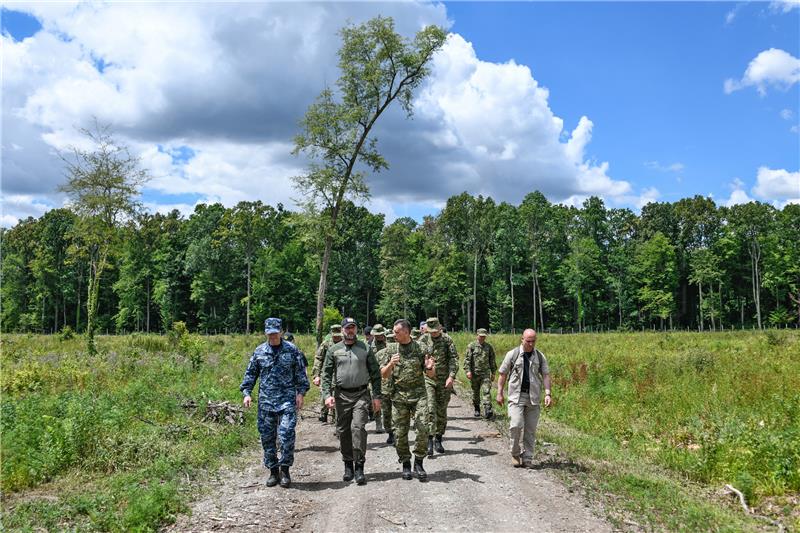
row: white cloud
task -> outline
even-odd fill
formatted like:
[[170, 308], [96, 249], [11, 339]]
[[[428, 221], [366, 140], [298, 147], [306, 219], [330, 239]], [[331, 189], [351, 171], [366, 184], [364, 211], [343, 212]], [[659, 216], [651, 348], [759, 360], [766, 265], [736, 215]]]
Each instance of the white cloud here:
[[772, 203], [778, 207], [781, 207], [787, 203], [800, 203], [800, 171], [794, 172], [788, 171], [784, 169], [771, 169], [767, 167], [759, 167], [757, 174], [757, 181], [752, 190], [753, 193], [764, 200]]
[[770, 4], [770, 9], [777, 12], [787, 13], [796, 8], [800, 7], [800, 0], [773, 0]]
[[781, 118], [785, 120], [790, 120], [794, 117], [794, 112], [790, 109], [782, 109], [780, 113]]
[[728, 207], [739, 204], [745, 204], [753, 201], [753, 199], [749, 197], [747, 193], [744, 189], [744, 183], [739, 178], [735, 178], [733, 182], [729, 185], [732, 189], [730, 197], [726, 200], [722, 201], [722, 204]]
[[784, 50], [773, 48], [759, 53], [749, 64], [741, 80], [727, 79], [724, 84], [724, 89], [727, 95], [744, 87], [755, 86], [761, 96], [765, 95], [768, 86], [787, 89], [800, 80], [800, 60]]
[[31, 195], [6, 195], [4, 194], [0, 203], [0, 226], [6, 227], [10, 227], [14, 225], [20, 220], [29, 217], [38, 218], [55, 206], [49, 203], [45, 203]]
[[[441, 52], [435, 57], [431, 78], [417, 100], [417, 117], [428, 138], [447, 151], [433, 157], [430, 168], [438, 168], [443, 176], [430, 184], [430, 170], [420, 176], [420, 186], [426, 181], [440, 198], [466, 190], [475, 194], [491, 195], [498, 201], [520, 201], [525, 192], [539, 189], [555, 201], [564, 201], [574, 196], [601, 195], [610, 200], [629, 194], [632, 188], [628, 182], [615, 180], [608, 175], [608, 162], [598, 163], [586, 157], [587, 146], [591, 139], [594, 125], [588, 117], [582, 116], [565, 143], [560, 140], [565, 136], [563, 120], [549, 108], [549, 91], [540, 85], [527, 66], [515, 62], [493, 63], [480, 60], [469, 42], [459, 35], [451, 34]], [[441, 156], [441, 165], [434, 161]]]
[[[303, 171], [304, 159], [289, 156], [298, 120], [322, 88], [336, 80], [337, 31], [348, 20], [359, 22], [379, 13], [394, 17], [398, 31], [408, 36], [427, 23], [449, 26], [444, 4], [392, 3], [297, 3], [231, 4], [141, 3], [21, 4], [14, 7], [35, 13], [44, 29], [19, 43], [3, 35], [3, 194], [31, 195], [38, 202], [60, 203], [55, 191], [64, 174], [56, 150], [82, 141], [74, 127], [87, 125], [93, 115], [103, 122], [112, 122], [120, 138], [129, 144], [153, 176], [146, 201], [152, 210], [191, 210], [193, 200], [229, 204], [254, 199], [291, 206], [298, 195], [289, 178]], [[417, 95], [415, 119], [409, 121], [396, 105], [375, 126], [380, 149], [390, 164], [389, 171], [368, 178], [373, 194], [371, 205], [391, 219], [408, 212], [404, 205], [437, 210], [448, 196], [466, 191], [516, 203], [529, 191], [539, 189], [555, 202], [598, 194], [611, 204], [637, 205], [654, 194], [652, 189], [637, 194], [628, 182], [611, 178], [609, 162], [596, 160], [589, 147], [596, 125], [584, 115], [571, 132], [549, 106], [549, 94], [526, 65], [479, 60], [471, 44], [458, 35], [452, 35], [434, 63], [431, 76]], [[194, 153], [189, 159], [176, 156], [185, 146]], [[182, 198], [153, 200], [161, 196], [183, 195]]]
[[680, 173], [685, 169], [685, 165], [683, 163], [677, 162], [670, 164], [664, 165], [657, 161], [649, 161], [645, 162], [645, 166], [652, 169], [657, 170], [661, 172], [665, 172]]

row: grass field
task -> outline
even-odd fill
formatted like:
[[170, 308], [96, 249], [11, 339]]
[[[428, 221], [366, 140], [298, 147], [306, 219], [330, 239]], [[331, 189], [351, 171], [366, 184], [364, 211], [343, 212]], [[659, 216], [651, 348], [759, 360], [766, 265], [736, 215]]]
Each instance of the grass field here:
[[[628, 517], [649, 529], [739, 530], [753, 528], [761, 522], [745, 518], [732, 499], [717, 493], [727, 482], [739, 488], [760, 511], [778, 517], [789, 527], [800, 528], [797, 506], [800, 478], [800, 338], [792, 331], [761, 332], [541, 335], [538, 345], [551, 361], [555, 405], [544, 415], [539, 439], [554, 442], [583, 467], [578, 480], [617, 517]], [[207, 400], [241, 402], [238, 388], [247, 358], [264, 336], [173, 337], [146, 335], [98, 337], [99, 355], [86, 357], [81, 339], [61, 340], [58, 336], [4, 335], [2, 341], [2, 473], [3, 529], [151, 530], [171, 521], [196, 491], [196, 479], [245, 447], [258, 446], [254, 408], [246, 412], [244, 426], [202, 421]], [[499, 357], [517, 344], [518, 335], [490, 336]], [[473, 336], [453, 334], [460, 354]], [[312, 358], [312, 338], [300, 336], [299, 345]], [[306, 405], [315, 409], [315, 387]]]

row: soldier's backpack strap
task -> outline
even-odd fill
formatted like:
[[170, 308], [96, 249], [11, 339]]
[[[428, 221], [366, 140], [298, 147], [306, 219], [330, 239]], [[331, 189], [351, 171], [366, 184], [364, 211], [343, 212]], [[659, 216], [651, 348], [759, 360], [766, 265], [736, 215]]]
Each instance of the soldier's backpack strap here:
[[[512, 355], [511, 366], [512, 371], [514, 371], [516, 362], [521, 353], [520, 347], [516, 347], [514, 350], [514, 354]], [[539, 350], [535, 348], [534, 350], [536, 354], [538, 360], [540, 373], [542, 372], [543, 358], [542, 354]]]

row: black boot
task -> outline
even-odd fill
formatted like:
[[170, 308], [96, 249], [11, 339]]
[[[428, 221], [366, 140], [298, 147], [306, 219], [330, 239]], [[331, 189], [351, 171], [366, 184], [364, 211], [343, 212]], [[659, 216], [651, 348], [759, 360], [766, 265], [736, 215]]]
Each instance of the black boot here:
[[344, 468], [343, 481], [349, 482], [353, 480], [354, 476], [354, 465], [353, 461], [344, 461]]
[[415, 458], [414, 465], [414, 473], [422, 483], [423, 482], [427, 481], [427, 474], [423, 467], [423, 459]]
[[323, 423], [327, 423], [328, 416], [326, 412], [321, 412], [319, 417], [318, 420]]
[[394, 445], [395, 441], [394, 432], [390, 430], [388, 433], [388, 437], [386, 443], [389, 444]]
[[405, 480], [411, 480], [413, 476], [412, 474], [411, 465], [410, 461], [404, 461], [402, 464], [402, 478]]
[[355, 464], [355, 480], [358, 485], [365, 485], [366, 481], [364, 473], [364, 463], [360, 462]]
[[266, 482], [266, 487], [273, 487], [279, 483], [279, 467], [274, 467], [270, 469], [270, 475]]
[[442, 435], [436, 435], [434, 442], [434, 448], [437, 453], [443, 454], [445, 451], [442, 444]]
[[434, 451], [433, 436], [429, 436], [428, 439], [427, 453], [428, 457], [433, 457], [434, 453]]
[[280, 466], [280, 486], [283, 488], [289, 488], [291, 483], [291, 479], [289, 473], [289, 466]]
[[474, 405], [474, 417], [478, 418], [481, 416], [480, 407], [479, 405]]
[[494, 418], [494, 414], [492, 408], [489, 406], [488, 405], [485, 409], [485, 417], [487, 420], [491, 420]]

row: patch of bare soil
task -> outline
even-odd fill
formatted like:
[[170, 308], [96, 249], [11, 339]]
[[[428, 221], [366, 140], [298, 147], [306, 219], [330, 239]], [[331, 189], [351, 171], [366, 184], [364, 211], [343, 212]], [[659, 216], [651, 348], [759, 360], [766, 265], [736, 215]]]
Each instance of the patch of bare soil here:
[[611, 525], [596, 515], [582, 495], [569, 489], [555, 476], [555, 471], [576, 468], [562, 459], [552, 446], [537, 446], [534, 469], [512, 468], [507, 438], [501, 435], [493, 424], [473, 417], [472, 407], [455, 395], [450, 405], [448, 428], [444, 439], [445, 453], [424, 460], [429, 482], [403, 481], [395, 449], [385, 443], [387, 435], [374, 433], [374, 424], [370, 423], [365, 487], [342, 481], [343, 465], [332, 425], [325, 425], [308, 416], [298, 424], [295, 463], [291, 470], [292, 488], [265, 487], [267, 472], [262, 465], [260, 449], [248, 452], [241, 462], [245, 467], [223, 469], [205, 497], [191, 504], [191, 515], [182, 516], [166, 531], [303, 531], [326, 532], [363, 531], [535, 531], [539, 532], [612, 531]]

